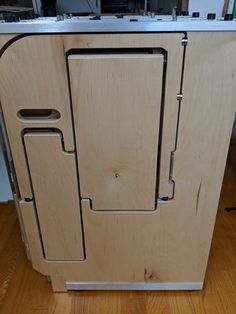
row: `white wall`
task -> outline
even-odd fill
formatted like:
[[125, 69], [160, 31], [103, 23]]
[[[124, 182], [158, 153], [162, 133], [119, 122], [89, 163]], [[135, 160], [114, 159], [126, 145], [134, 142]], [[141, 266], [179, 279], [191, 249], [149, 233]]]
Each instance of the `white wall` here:
[[205, 17], [207, 16], [207, 13], [216, 13], [217, 17], [221, 17], [222, 15], [223, 8], [224, 4], [224, 0], [189, 0], [189, 11], [192, 15], [192, 12], [200, 12], [200, 16]]

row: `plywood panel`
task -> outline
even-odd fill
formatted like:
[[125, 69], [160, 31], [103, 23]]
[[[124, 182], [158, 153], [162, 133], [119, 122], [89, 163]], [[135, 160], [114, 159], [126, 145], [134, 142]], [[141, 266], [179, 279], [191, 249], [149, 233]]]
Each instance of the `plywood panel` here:
[[[54, 289], [61, 289], [63, 281], [94, 282], [104, 281], [115, 282], [202, 282], [204, 278], [211, 241], [218, 201], [236, 105], [235, 101], [236, 69], [235, 63], [236, 33], [215, 33], [196, 33], [188, 34], [188, 40], [184, 85], [184, 96], [181, 108], [179, 138], [174, 167], [174, 177], [176, 181], [175, 199], [171, 202], [159, 202], [158, 211], [150, 213], [134, 213], [95, 212], [91, 210], [89, 202], [83, 201], [83, 219], [85, 230], [86, 260], [78, 262], [44, 262], [52, 278], [61, 277], [55, 282]], [[182, 56], [181, 34], [120, 34], [116, 36], [112, 35], [81, 35], [37, 36], [26, 39], [14, 50], [15, 52], [26, 43], [31, 48], [37, 46], [43, 59], [49, 57], [49, 51], [67, 51], [72, 48], [127, 47], [148, 47], [159, 46], [168, 51], [168, 59], [166, 105], [168, 109], [165, 113], [164, 119], [165, 155], [169, 165], [168, 155], [172, 146], [172, 133], [175, 129], [175, 124], [169, 123], [176, 118], [177, 103], [176, 96], [178, 91]], [[15, 129], [4, 98], [4, 113], [9, 116], [7, 120], [13, 146], [18, 147], [14, 139]], [[12, 75], [8, 73], [0, 78], [9, 82]], [[9, 64], [14, 55], [12, 51], [8, 59]], [[14, 153], [14, 161], [17, 161], [18, 155]], [[37, 232], [33, 237], [38, 238]], [[18, 149], [19, 156], [22, 150]]]
[[80, 210], [76, 172], [75, 157], [73, 153], [66, 153], [62, 151], [61, 135], [57, 133], [29, 133], [24, 136], [26, 151], [34, 194], [36, 210], [38, 215], [39, 222], [46, 259], [51, 260], [83, 260], [84, 258]]
[[[0, 77], [0, 94], [2, 106], [4, 107], [4, 115], [18, 180], [21, 196], [27, 198], [31, 198], [32, 194], [27, 173], [21, 140], [21, 133], [24, 128], [57, 128], [63, 132], [65, 149], [68, 151], [74, 151], [74, 144], [72, 128], [69, 96], [65, 64], [64, 60], [65, 52], [59, 45], [54, 43], [52, 47], [47, 37], [45, 42], [37, 39], [32, 46], [31, 36], [29, 37], [19, 39], [10, 46], [1, 57], [0, 68], [0, 72], [5, 74], [4, 78]], [[17, 113], [22, 109], [56, 109], [61, 115], [61, 119], [21, 119]]]
[[33, 268], [45, 275], [51, 274], [50, 273], [48, 269], [48, 265], [45, 262], [45, 260], [43, 254], [43, 250], [38, 226], [36, 213], [35, 208], [33, 201], [27, 202], [23, 200], [19, 202], [19, 208], [21, 212], [23, 224], [24, 224], [25, 233], [27, 238], [27, 243]]
[[159, 125], [161, 105], [163, 66], [163, 55], [157, 54], [134, 54], [128, 55], [124, 54], [98, 55], [73, 55], [69, 57], [69, 65], [76, 136], [79, 167], [81, 197], [91, 199], [93, 208], [99, 210], [154, 210], [156, 201], [156, 183]]
[[18, 35], [16, 34], [0, 34], [0, 54], [2, 53], [1, 49], [3, 48], [6, 43], [7, 43], [15, 37]]
[[[59, 128], [63, 133], [65, 149], [69, 151], [74, 151], [74, 144], [71, 123], [71, 115], [66, 66], [65, 61], [66, 55], [71, 49], [114, 48], [135, 48], [146, 47], [161, 48], [168, 52], [168, 62], [166, 92], [166, 114], [164, 118], [163, 136], [165, 145], [162, 149], [162, 164], [160, 176], [160, 195], [164, 196], [172, 191], [168, 180], [170, 152], [173, 148], [176, 124], [168, 121], [176, 120], [177, 110], [177, 104], [176, 96], [179, 91], [183, 47], [181, 45], [182, 34], [160, 34], [120, 34], [86, 35], [45, 35], [29, 36], [19, 39], [8, 48], [1, 58], [0, 63], [0, 71], [5, 74], [0, 76], [0, 96], [17, 176], [21, 196], [28, 198], [32, 196], [21, 141], [21, 131], [26, 128]], [[46, 120], [24, 121], [18, 118], [17, 113], [21, 109], [57, 109], [62, 117], [58, 120]], [[175, 71], [171, 71], [174, 66]]]
[[[152, 213], [107, 213], [91, 211], [89, 203], [83, 202], [83, 215], [85, 231], [87, 257], [86, 262], [79, 265], [56, 265], [51, 271], [56, 274], [62, 274], [66, 281], [72, 281], [149, 282], [203, 282], [210, 248], [211, 240], [225, 165], [235, 109], [236, 109], [235, 98], [236, 71], [235, 64], [236, 35], [232, 33], [195, 33], [189, 35], [184, 85], [184, 97], [181, 110], [178, 148], [174, 168], [174, 175], [177, 182], [174, 201], [165, 203], [159, 202], [159, 210]], [[88, 271], [93, 268], [93, 272]]]

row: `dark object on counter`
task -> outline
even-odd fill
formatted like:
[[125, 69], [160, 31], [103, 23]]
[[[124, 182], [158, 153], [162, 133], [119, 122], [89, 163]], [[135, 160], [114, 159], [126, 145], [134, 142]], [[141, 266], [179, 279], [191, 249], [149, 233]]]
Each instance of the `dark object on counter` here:
[[193, 18], [199, 18], [200, 17], [200, 13], [198, 12], [193, 12], [192, 15]]
[[104, 13], [123, 13], [128, 12], [128, 0], [101, 0], [101, 12]]
[[42, 0], [41, 3], [42, 3], [43, 15], [48, 17], [51, 16], [55, 16], [57, 15], [56, 4], [56, 0]]
[[37, 18], [35, 17], [39, 17], [34, 13], [33, 8], [24, 7], [6, 6], [0, 6], [0, 20], [4, 20], [6, 22], [18, 22], [21, 20], [27, 20]]
[[225, 14], [224, 19], [226, 21], [232, 21], [234, 17], [233, 18], [233, 14]]
[[208, 13], [207, 18], [207, 20], [215, 20], [216, 18], [216, 14], [214, 13]]
[[189, 11], [181, 11], [181, 15], [184, 16], [188, 16], [189, 15]]
[[177, 16], [188, 16], [189, 15], [189, 11], [185, 10], [187, 11], [183, 10], [177, 10], [176, 13]]

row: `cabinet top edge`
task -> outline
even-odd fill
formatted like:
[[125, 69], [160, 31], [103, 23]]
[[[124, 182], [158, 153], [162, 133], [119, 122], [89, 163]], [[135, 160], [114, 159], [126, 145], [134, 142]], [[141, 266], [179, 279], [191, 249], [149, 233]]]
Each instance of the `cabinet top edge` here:
[[225, 21], [222, 19], [218, 19], [211, 21], [204, 19], [183, 18], [173, 22], [170, 18], [158, 16], [152, 19], [145, 19], [141, 16], [134, 17], [132, 16], [127, 16], [121, 21], [112, 17], [103, 17], [99, 20], [91, 20], [91, 17], [66, 19], [67, 20], [57, 21], [55, 17], [49, 18], [40, 18], [33, 20], [8, 23], [0, 23], [0, 34], [19, 34], [66, 33], [135, 33], [170, 32], [229, 32], [236, 31], [236, 20], [229, 21]]

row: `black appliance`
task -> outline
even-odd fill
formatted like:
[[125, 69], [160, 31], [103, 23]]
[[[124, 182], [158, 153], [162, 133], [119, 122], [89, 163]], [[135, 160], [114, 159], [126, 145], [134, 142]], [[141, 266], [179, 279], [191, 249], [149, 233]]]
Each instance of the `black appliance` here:
[[33, 8], [27, 7], [7, 6], [0, 6], [0, 20], [4, 20], [6, 22], [17, 22], [21, 20], [34, 19], [36, 16], [34, 12]]
[[128, 4], [128, 0], [101, 0], [101, 12], [104, 13], [124, 13], [129, 11]]

